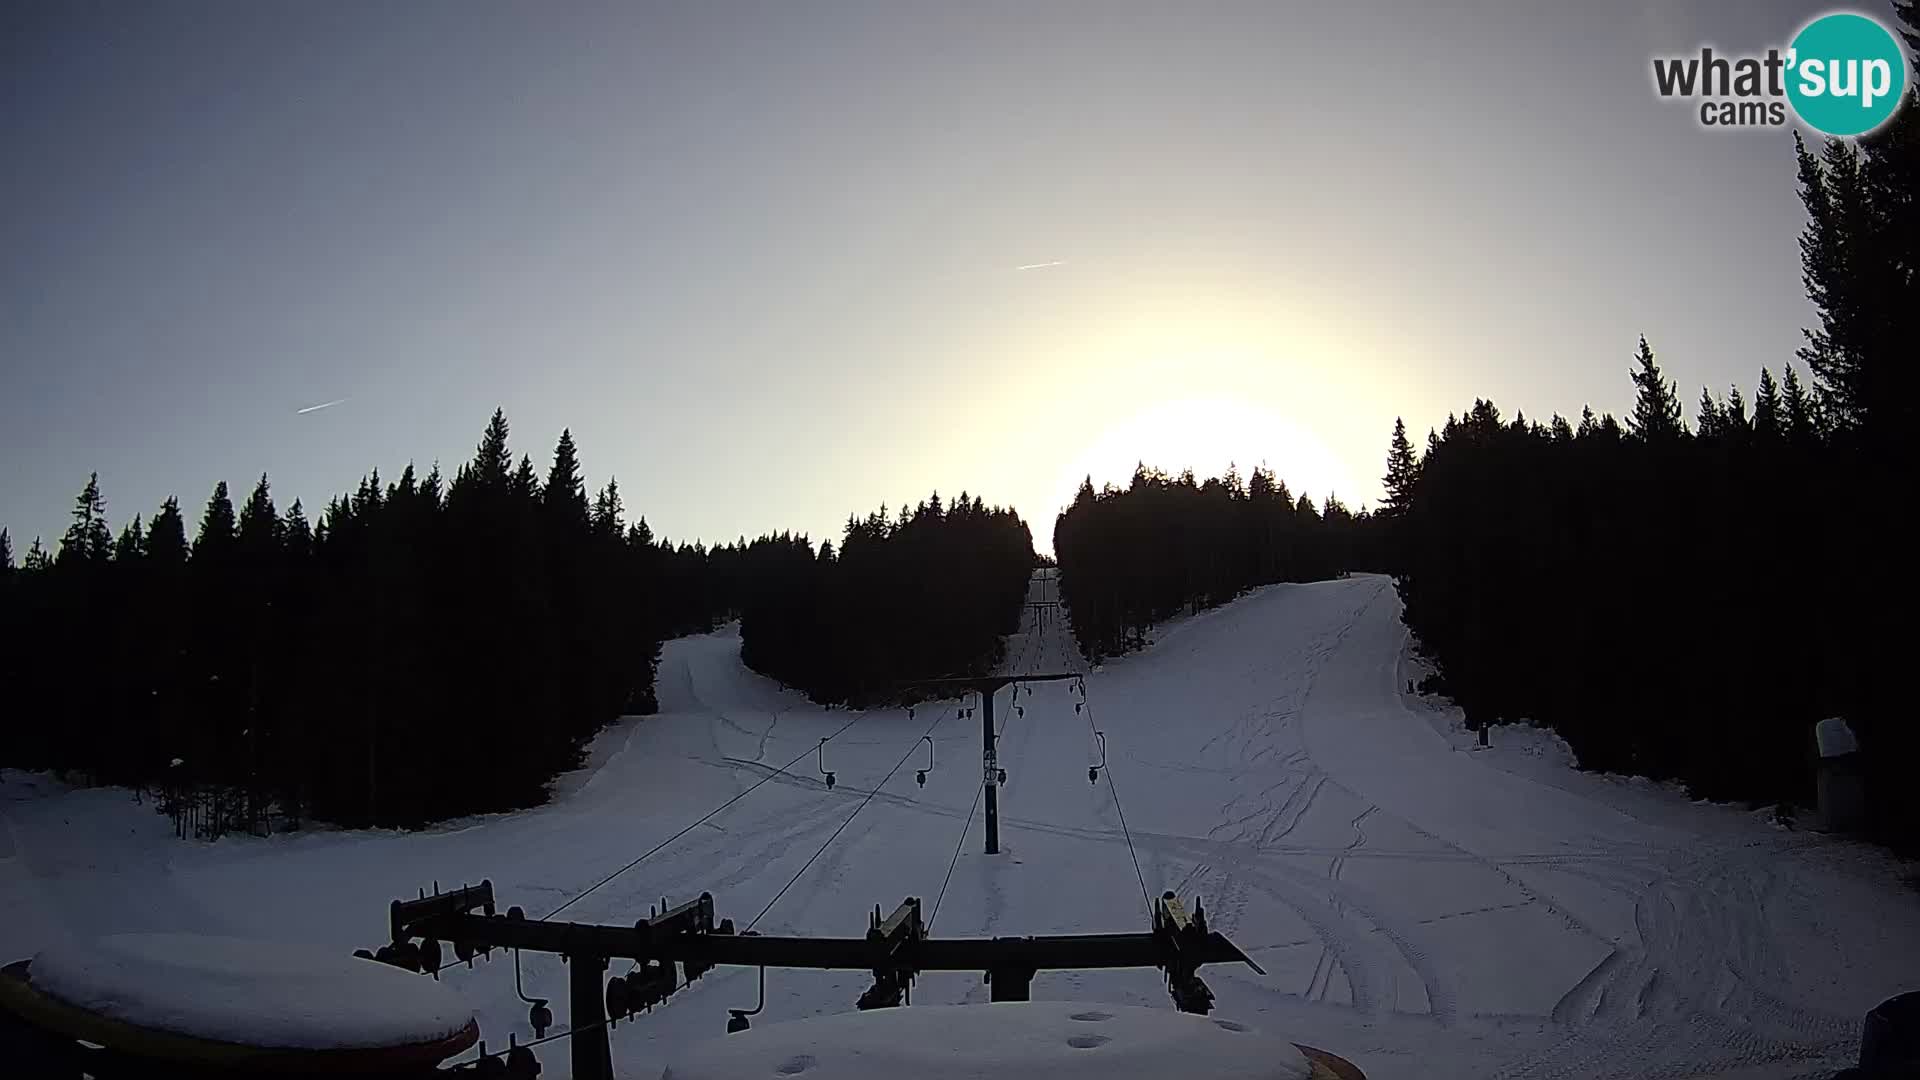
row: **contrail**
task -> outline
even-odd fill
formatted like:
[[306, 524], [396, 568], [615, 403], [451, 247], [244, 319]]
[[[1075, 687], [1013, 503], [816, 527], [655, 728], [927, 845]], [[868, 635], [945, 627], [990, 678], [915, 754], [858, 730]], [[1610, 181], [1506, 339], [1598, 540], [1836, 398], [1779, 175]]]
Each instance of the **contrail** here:
[[345, 402], [349, 400], [348, 398], [341, 398], [302, 408], [296, 410], [296, 415], [304, 415], [334, 406]]
[[1014, 270], [1021, 271], [1053, 267], [1067, 264], [1067, 260], [1055, 260], [1051, 261], [1016, 266]]

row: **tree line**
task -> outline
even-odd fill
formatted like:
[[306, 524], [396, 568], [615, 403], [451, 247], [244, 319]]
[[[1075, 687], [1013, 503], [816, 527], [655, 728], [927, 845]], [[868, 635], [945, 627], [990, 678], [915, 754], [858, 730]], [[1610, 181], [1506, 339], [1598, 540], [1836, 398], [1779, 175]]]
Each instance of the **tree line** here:
[[[1586, 410], [1579, 421], [1508, 419], [1484, 399], [1430, 435], [1418, 454], [1397, 422], [1388, 455], [1388, 500], [1379, 514], [1408, 624], [1438, 669], [1438, 683], [1477, 723], [1524, 719], [1552, 727], [1569, 741], [1584, 766], [1679, 779], [1703, 797], [1808, 802], [1813, 771], [1812, 723], [1826, 716], [1845, 715], [1859, 735], [1877, 827], [1896, 843], [1920, 844], [1920, 798], [1907, 776], [1920, 745], [1906, 711], [1910, 635], [1898, 627], [1915, 606], [1906, 505], [1914, 471], [1915, 351], [1920, 321], [1920, 98], [1912, 94], [1890, 123], [1869, 137], [1796, 147], [1800, 196], [1808, 215], [1798, 243], [1806, 289], [1820, 316], [1800, 347], [1780, 379], [1764, 366], [1750, 393], [1703, 391], [1691, 414], [1643, 338], [1630, 368], [1636, 400], [1624, 422]], [[1901, 6], [1908, 46], [1920, 48], [1920, 16]]]
[[849, 516], [838, 550], [829, 540], [815, 550], [807, 538], [784, 534], [759, 538], [745, 548], [741, 615], [742, 659], [751, 667], [828, 704], [862, 704], [927, 696], [907, 685], [914, 680], [983, 674], [1002, 658], [1005, 636], [1017, 631], [1035, 558], [1029, 527], [1010, 509], [989, 506], [964, 492], [948, 506], [935, 494], [889, 519], [884, 507], [864, 518]]
[[312, 523], [299, 501], [280, 511], [264, 474], [237, 509], [222, 481], [191, 528], [176, 498], [112, 535], [97, 477], [89, 478], [55, 554], [35, 543], [19, 571], [6, 556], [0, 654], [17, 711], [5, 744], [6, 765], [70, 770], [157, 793], [182, 827], [206, 834], [311, 818], [351, 825], [406, 825], [540, 802], [548, 779], [578, 762], [582, 746], [608, 719], [653, 708], [653, 671], [662, 637], [708, 618], [695, 600], [670, 600], [662, 585], [685, 555], [653, 541], [644, 520], [628, 526], [616, 481], [588, 498], [572, 436], [563, 431], [543, 480], [528, 456], [511, 457], [506, 418], [496, 411], [472, 459], [446, 481], [437, 466], [422, 477], [411, 465], [392, 483], [366, 476], [352, 494], [332, 499]]
[[1169, 618], [1224, 604], [1250, 589], [1272, 583], [1324, 580], [1372, 560], [1371, 515], [1353, 513], [1331, 494], [1320, 509], [1304, 494], [1296, 499], [1271, 470], [1258, 467], [1244, 484], [1236, 471], [1198, 483], [1190, 470], [1175, 478], [1141, 464], [1125, 489], [1109, 485], [1096, 492], [1089, 477], [1056, 520], [1054, 535], [1061, 598], [1083, 655], [1094, 661], [1144, 646], [1150, 627]]
[[[848, 701], [897, 678], [981, 670], [1017, 616], [1031, 550], [1024, 523], [967, 498], [944, 510], [936, 497], [908, 519], [851, 523], [842, 551], [807, 552], [802, 574], [790, 574], [791, 536], [710, 547], [656, 541], [644, 518], [629, 524], [616, 480], [589, 497], [571, 433], [562, 432], [544, 474], [509, 451], [507, 418], [496, 411], [471, 459], [449, 479], [408, 466], [396, 481], [370, 475], [311, 520], [298, 500], [281, 511], [264, 474], [238, 507], [222, 481], [192, 523], [176, 498], [113, 533], [96, 474], [77, 497], [70, 527], [51, 552], [37, 538], [16, 569], [10, 535], [0, 529], [0, 671], [11, 701], [0, 766], [59, 769], [153, 794], [184, 835], [293, 826], [310, 818], [339, 824], [405, 826], [540, 803], [553, 776], [578, 764], [588, 739], [621, 713], [652, 713], [660, 643], [746, 614], [749, 653], [758, 666], [824, 700]], [[792, 608], [794, 595], [817, 598], [820, 610]]]

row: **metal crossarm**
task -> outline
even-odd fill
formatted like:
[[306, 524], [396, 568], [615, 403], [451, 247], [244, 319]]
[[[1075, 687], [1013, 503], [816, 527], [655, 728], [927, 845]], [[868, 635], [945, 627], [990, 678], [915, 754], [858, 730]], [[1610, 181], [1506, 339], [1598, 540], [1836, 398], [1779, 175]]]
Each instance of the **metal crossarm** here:
[[[979, 971], [986, 974], [994, 1001], [1028, 1001], [1031, 980], [1038, 971], [1153, 967], [1163, 970], [1174, 1005], [1184, 1012], [1209, 1013], [1214, 996], [1197, 974], [1205, 964], [1236, 962], [1264, 971], [1221, 933], [1209, 930], [1197, 898], [1190, 910], [1169, 891], [1154, 906], [1150, 932], [957, 938], [930, 938], [918, 898], [908, 897], [884, 918], [878, 905], [871, 911], [864, 937], [844, 938], [736, 933], [731, 919], [717, 919], [711, 893], [670, 908], [664, 904], [632, 926], [529, 920], [518, 906], [496, 915], [490, 882], [449, 893], [394, 903], [389, 913], [393, 943], [382, 958], [416, 971], [427, 968], [413, 959], [449, 940], [462, 955], [497, 948], [559, 954], [569, 961], [570, 1026], [574, 1075], [582, 1080], [611, 1080], [607, 1026], [658, 1004], [716, 966], [867, 970], [875, 979], [856, 1004], [861, 1009], [894, 1007], [907, 1002], [914, 979], [925, 971]], [[637, 970], [600, 984], [609, 960], [634, 960]], [[746, 1029], [746, 1013], [730, 1009], [729, 1031]], [[685, 984], [675, 977], [676, 963], [684, 973]]]
[[1035, 673], [970, 677], [946, 677], [909, 681], [898, 684], [899, 689], [957, 690], [963, 692], [976, 692], [981, 696], [982, 718], [982, 754], [985, 810], [985, 854], [999, 854], [998, 786], [1005, 780], [997, 756], [997, 735], [994, 723], [994, 696], [998, 690], [1010, 684], [1075, 680], [1084, 679], [1084, 673], [1068, 672]]

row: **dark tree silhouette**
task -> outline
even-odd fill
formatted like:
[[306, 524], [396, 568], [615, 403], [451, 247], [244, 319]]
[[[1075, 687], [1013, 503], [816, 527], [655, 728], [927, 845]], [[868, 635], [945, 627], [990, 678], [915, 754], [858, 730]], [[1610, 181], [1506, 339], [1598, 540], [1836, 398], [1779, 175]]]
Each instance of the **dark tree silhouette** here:
[[1370, 531], [1370, 516], [1357, 518], [1331, 496], [1324, 516], [1304, 494], [1297, 501], [1271, 471], [1258, 467], [1244, 487], [1236, 472], [1198, 484], [1190, 472], [1173, 479], [1142, 464], [1126, 489], [1094, 490], [1089, 477], [1055, 523], [1054, 545], [1060, 568], [1060, 592], [1082, 653], [1094, 661], [1142, 646], [1152, 625], [1174, 616], [1216, 606], [1262, 584], [1326, 579], [1367, 561], [1362, 536]]
[[[1920, 752], [1920, 733], [1908, 719], [1907, 639], [1885, 627], [1916, 604], [1903, 499], [1915, 467], [1913, 346], [1920, 300], [1920, 93], [1910, 90], [1906, 107], [1872, 137], [1796, 146], [1800, 194], [1808, 217], [1799, 241], [1806, 289], [1820, 316], [1797, 354], [1813, 376], [1810, 390], [1790, 363], [1779, 383], [1763, 368], [1750, 415], [1739, 386], [1722, 400], [1703, 390], [1694, 432], [1680, 422], [1679, 403], [1643, 337], [1632, 376], [1637, 398], [1626, 429], [1585, 409], [1576, 431], [1493, 424], [1491, 406], [1448, 423], [1421, 460], [1391, 551], [1407, 622], [1438, 669], [1440, 683], [1477, 722], [1525, 719], [1557, 728], [1588, 766], [1679, 778], [1702, 795], [1766, 801], [1809, 797], [1812, 723], [1845, 714], [1859, 733], [1878, 829], [1896, 844], [1920, 846], [1920, 796], [1907, 775]], [[1909, 45], [1920, 49], [1920, 14], [1913, 3], [1895, 4]]]
[[541, 802], [552, 777], [578, 763], [587, 741], [613, 717], [657, 709], [654, 680], [662, 640], [740, 617], [749, 661], [826, 702], [866, 701], [894, 694], [898, 680], [986, 670], [1016, 626], [1033, 553], [1025, 524], [966, 495], [945, 506], [937, 496], [914, 513], [856, 521], [839, 552], [787, 536], [713, 547], [657, 541], [644, 519], [628, 525], [619, 485], [611, 479], [589, 500], [573, 435], [562, 432], [543, 484], [525, 454], [514, 464], [505, 414], [495, 412], [470, 460], [444, 485], [437, 464], [422, 479], [410, 463], [390, 484], [373, 472], [311, 523], [298, 500], [279, 513], [264, 474], [236, 513], [225, 482], [214, 487], [191, 545], [177, 500], [111, 538], [97, 475], [81, 491], [57, 568], [36, 539], [21, 570], [12, 569], [10, 534], [0, 530], [0, 672], [30, 722], [0, 744], [0, 765], [56, 768], [154, 791], [184, 836], [306, 821], [405, 826]]
[[937, 494], [889, 520], [884, 507], [864, 519], [850, 515], [838, 550], [829, 541], [816, 551], [806, 537], [784, 533], [755, 540], [738, 552], [743, 658], [751, 666], [826, 703], [860, 704], [925, 696], [901, 685], [912, 680], [985, 673], [1002, 656], [1003, 638], [1017, 629], [1035, 556], [1028, 527], [1010, 510], [990, 507], [964, 492], [947, 506]]

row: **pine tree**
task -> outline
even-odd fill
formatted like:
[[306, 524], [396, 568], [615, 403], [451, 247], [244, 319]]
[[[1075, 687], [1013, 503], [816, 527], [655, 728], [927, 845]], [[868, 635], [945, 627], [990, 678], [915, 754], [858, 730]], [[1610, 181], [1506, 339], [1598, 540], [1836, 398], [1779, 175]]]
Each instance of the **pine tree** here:
[[0, 527], [0, 575], [10, 574], [14, 569], [14, 559], [11, 541], [8, 530]]
[[435, 461], [426, 477], [421, 482], [419, 492], [423, 504], [428, 511], [437, 511], [443, 508], [445, 495], [443, 481], [439, 463]]
[[1808, 365], [1816, 384], [1830, 393], [1838, 417], [1849, 426], [1857, 418], [1860, 372], [1866, 335], [1862, 323], [1865, 318], [1858, 287], [1864, 269], [1860, 264], [1868, 224], [1858, 148], [1846, 140], [1831, 140], [1817, 159], [1795, 132], [1795, 145], [1802, 201], [1809, 218], [1800, 240], [1803, 276], [1809, 298], [1821, 312], [1821, 328], [1803, 330], [1806, 343], [1797, 354]]
[[1642, 335], [1637, 356], [1638, 369], [1631, 374], [1637, 393], [1635, 405], [1627, 424], [1628, 432], [1649, 444], [1680, 438], [1685, 432], [1681, 406], [1671, 384], [1665, 380], [1646, 339]]
[[239, 516], [237, 540], [240, 549], [248, 560], [262, 564], [270, 562], [281, 550], [280, 520], [271, 495], [268, 477], [264, 472], [243, 506]]
[[530, 502], [539, 500], [541, 492], [538, 478], [529, 456], [523, 455], [519, 465], [508, 482], [508, 490], [518, 499]]
[[1399, 516], [1405, 512], [1410, 500], [1417, 471], [1417, 466], [1402, 418], [1397, 417], [1390, 442], [1386, 474], [1383, 481], [1387, 494], [1387, 500], [1382, 512], [1389, 516]]
[[1724, 432], [1727, 418], [1725, 408], [1712, 395], [1709, 389], [1703, 387], [1695, 422], [1695, 431], [1700, 438], [1708, 440], [1718, 439]]
[[106, 520], [104, 500], [100, 492], [97, 472], [91, 474], [88, 482], [76, 499], [75, 507], [72, 513], [73, 521], [61, 542], [59, 560], [61, 564], [101, 566], [111, 558], [113, 538]]
[[301, 501], [297, 497], [285, 514], [279, 529], [287, 555], [294, 560], [304, 559], [311, 553], [314, 542], [313, 532], [303, 510]]
[[1576, 438], [1584, 438], [1592, 436], [1597, 432], [1598, 422], [1590, 406], [1583, 406], [1581, 422], [1576, 432]]
[[1753, 429], [1757, 437], [1764, 441], [1773, 440], [1781, 434], [1782, 426], [1781, 404], [1779, 388], [1769, 370], [1763, 367], [1754, 403]]
[[188, 558], [188, 547], [183, 520], [177, 499], [169, 497], [152, 520], [148, 532], [146, 547], [148, 558], [157, 565], [173, 567], [185, 566]]
[[235, 514], [226, 481], [219, 481], [216, 486], [203, 513], [198, 533], [193, 544], [194, 560], [208, 559], [219, 560], [225, 558], [232, 550], [236, 537]]
[[509, 428], [503, 409], [496, 409], [477, 449], [472, 468], [473, 480], [485, 490], [502, 491], [507, 490], [512, 464], [508, 443]]
[[23, 571], [45, 571], [51, 569], [53, 564], [51, 559], [44, 548], [40, 537], [36, 535], [23, 562]]
[[1807, 394], [1793, 365], [1788, 364], [1782, 384], [1782, 395], [1786, 434], [1790, 440], [1798, 445], [1804, 445], [1815, 440], [1818, 428], [1814, 412], [1814, 404]]
[[588, 525], [590, 514], [576, 448], [569, 429], [563, 429], [555, 448], [552, 464], [541, 497], [548, 520], [557, 527], [569, 530], [582, 530]]
[[1915, 50], [1916, 59], [1920, 59], [1920, 0], [1891, 0], [1897, 18], [1907, 29], [1897, 31], [1909, 48]]
[[389, 486], [387, 496], [390, 502], [397, 499], [403, 504], [410, 505], [418, 494], [418, 485], [413, 464], [410, 460], [403, 470], [400, 479]]
[[113, 558], [116, 563], [127, 564], [139, 561], [145, 556], [146, 540], [144, 528], [141, 516], [137, 514], [125, 528], [116, 543]]
[[594, 533], [604, 536], [618, 537], [623, 527], [622, 519], [623, 507], [616, 478], [610, 477], [608, 482], [598, 493], [592, 510], [591, 523]]
[[1725, 433], [1737, 440], [1743, 439], [1752, 433], [1752, 425], [1747, 413], [1745, 400], [1738, 386], [1734, 385], [1730, 389], [1724, 414]]

